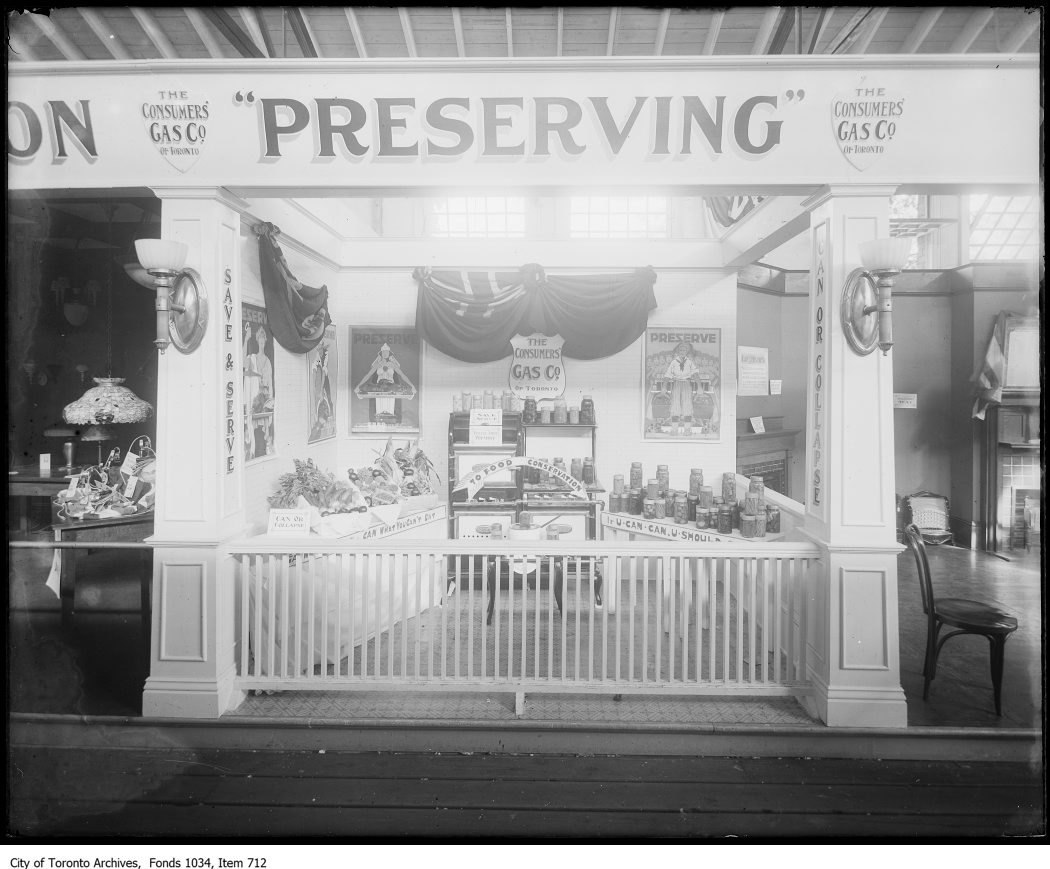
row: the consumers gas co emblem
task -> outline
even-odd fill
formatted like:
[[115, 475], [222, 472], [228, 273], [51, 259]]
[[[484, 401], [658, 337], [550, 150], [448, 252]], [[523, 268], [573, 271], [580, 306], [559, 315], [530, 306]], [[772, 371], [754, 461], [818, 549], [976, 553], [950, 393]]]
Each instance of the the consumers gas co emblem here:
[[210, 113], [208, 100], [182, 87], [156, 89], [142, 101], [141, 116], [147, 133], [154, 146], [167, 162], [180, 172], [185, 173], [195, 165], [201, 154], [206, 140]]
[[884, 87], [862, 81], [859, 85], [834, 97], [831, 106], [831, 118], [833, 131], [838, 148], [847, 161], [860, 172], [866, 170], [892, 147], [900, 134], [905, 105], [904, 98]]

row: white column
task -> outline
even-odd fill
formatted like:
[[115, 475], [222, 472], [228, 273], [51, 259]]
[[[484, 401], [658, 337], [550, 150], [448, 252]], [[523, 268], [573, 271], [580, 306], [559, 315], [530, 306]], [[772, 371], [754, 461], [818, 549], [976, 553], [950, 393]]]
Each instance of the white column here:
[[158, 479], [155, 514], [151, 665], [143, 696], [144, 716], [215, 718], [242, 699], [233, 690], [234, 662], [234, 589], [222, 542], [244, 531], [240, 355], [240, 235], [242, 203], [220, 188], [155, 190], [163, 201], [161, 237], [189, 245], [186, 266], [200, 273], [210, 315], [201, 345], [186, 355], [171, 345], [159, 356], [157, 418]]
[[897, 554], [894, 483], [894, 455], [892, 349], [885, 357], [878, 348], [866, 357], [855, 354], [846, 342], [840, 320], [841, 292], [848, 274], [860, 265], [859, 244], [870, 239], [889, 236], [889, 186], [830, 188], [810, 198], [812, 251], [808, 348], [806, 495], [805, 533], [817, 542], [822, 552], [807, 613], [810, 677], [816, 687], [815, 707], [822, 720], [833, 726], [905, 727], [908, 713], [899, 676]]

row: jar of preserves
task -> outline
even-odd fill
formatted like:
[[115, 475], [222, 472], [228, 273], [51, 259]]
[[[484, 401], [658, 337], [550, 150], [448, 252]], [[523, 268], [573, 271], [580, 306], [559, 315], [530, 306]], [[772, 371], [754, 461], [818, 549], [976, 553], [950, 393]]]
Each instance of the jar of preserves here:
[[609, 495], [609, 503], [608, 508], [609, 512], [616, 513], [622, 512], [622, 497], [620, 493], [614, 491], [614, 492]]
[[754, 493], [749, 491], [745, 497], [744, 508], [744, 512], [748, 513], [757, 514], [760, 510], [764, 511], [764, 506], [760, 498]]
[[537, 409], [536, 400], [532, 398], [525, 398], [522, 414], [522, 422], [531, 424], [536, 422], [537, 418]]
[[697, 528], [706, 529], [709, 527], [709, 511], [706, 509], [701, 507], [696, 510], [695, 524]]
[[736, 500], [736, 487], [735, 474], [729, 472], [723, 473], [722, 484], [722, 496], [726, 503], [732, 502]]
[[673, 519], [674, 515], [674, 507], [677, 494], [677, 491], [673, 489], [669, 489], [667, 493], [665, 493], [665, 514], [667, 518]]
[[613, 476], [613, 493], [622, 493], [624, 489], [624, 475], [618, 474]]
[[583, 479], [583, 462], [581, 458], [572, 458], [570, 462], [570, 474], [574, 479], [582, 481]]
[[701, 507], [710, 508], [713, 504], [713, 489], [709, 486], [700, 486], [698, 490], [699, 503]]
[[749, 492], [754, 494], [764, 501], [764, 481], [762, 476], [758, 475], [750, 476], [749, 485]]
[[689, 494], [699, 494], [699, 489], [703, 484], [703, 474], [701, 469], [693, 468], [690, 473], [689, 482]]
[[767, 533], [774, 534], [778, 534], [781, 530], [781, 513], [780, 508], [773, 505], [766, 505], [766, 512], [767, 517], [766, 526]]
[[654, 505], [654, 514], [653, 518], [657, 520], [663, 520], [666, 516], [666, 502], [662, 497], [655, 500]]
[[647, 497], [643, 499], [643, 509], [642, 514], [644, 518], [649, 519], [655, 518], [655, 499]]
[[568, 410], [568, 421], [570, 425], [578, 425], [580, 420], [580, 413], [579, 408], [572, 406]]
[[539, 412], [539, 422], [542, 424], [547, 425], [551, 424], [551, 411], [548, 409], [544, 409]]
[[646, 498], [655, 499], [660, 496], [661, 491], [659, 487], [659, 481], [656, 479], [649, 479], [646, 485]]
[[757, 518], [755, 514], [745, 512], [741, 516], [741, 535], [745, 538], [755, 538], [757, 535]]
[[643, 470], [641, 462], [632, 462], [630, 472], [630, 488], [641, 488], [643, 485]]
[[454, 413], [462, 411], [463, 407], [462, 402], [462, 398], [460, 394], [453, 394], [452, 399], [452, 412]]
[[676, 524], [685, 524], [687, 521], [687, 513], [688, 509], [687, 496], [684, 494], [679, 494], [675, 496], [674, 511], [674, 520]]
[[739, 530], [741, 526], [742, 508], [739, 502], [735, 502], [731, 505], [732, 513], [732, 525], [733, 529]]
[[694, 495], [687, 495], [687, 502], [688, 507], [687, 512], [687, 520], [691, 522], [695, 521], [698, 508], [698, 497]]
[[630, 505], [628, 511], [632, 515], [640, 515], [642, 510], [642, 489], [632, 487], [629, 492], [629, 501]]
[[592, 397], [588, 395], [584, 395], [581, 402], [580, 409], [580, 414], [579, 423], [587, 425], [593, 425], [596, 423], [595, 408]]
[[732, 508], [728, 505], [724, 505], [718, 509], [717, 522], [717, 529], [718, 533], [727, 535], [732, 533]]
[[659, 490], [661, 493], [666, 492], [669, 488], [669, 472], [668, 465], [664, 464], [659, 464], [657, 467], [657, 479], [659, 483]]
[[596, 484], [596, 477], [593, 458], [585, 457], [582, 463], [582, 481], [587, 485], [592, 486]]
[[568, 422], [567, 406], [565, 400], [555, 400], [552, 417], [552, 421], [554, 424], [563, 425]]
[[760, 538], [766, 536], [766, 514], [764, 509], [756, 514], [756, 531], [755, 536]]

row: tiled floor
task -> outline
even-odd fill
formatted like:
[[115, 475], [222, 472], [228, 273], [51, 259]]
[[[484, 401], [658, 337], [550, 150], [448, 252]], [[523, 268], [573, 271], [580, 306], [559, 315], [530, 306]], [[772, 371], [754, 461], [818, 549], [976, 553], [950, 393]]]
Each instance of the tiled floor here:
[[[8, 709], [19, 712], [140, 716], [141, 692], [149, 667], [140, 642], [137, 581], [126, 572], [127, 553], [98, 553], [85, 559], [78, 591], [78, 612], [68, 630], [61, 627], [56, 597], [43, 586], [52, 560], [47, 550], [11, 550]], [[925, 630], [913, 560], [904, 552], [899, 563], [901, 678], [908, 702], [909, 725], [987, 728], [1042, 728], [1042, 587], [1038, 552], [1008, 562], [989, 555], [945, 547], [929, 547], [936, 588], [952, 596], [994, 600], [1019, 616], [1021, 627], [1007, 644], [1002, 718], [993, 714], [987, 643], [979, 637], [955, 638], [945, 647], [928, 702], [922, 701], [922, 658]], [[782, 697], [764, 701], [713, 698], [678, 700], [656, 697], [626, 697], [621, 701], [595, 695], [527, 695], [526, 721], [651, 721], [727, 724], [813, 724], [798, 704]], [[513, 720], [513, 697], [508, 694], [492, 695], [356, 692], [352, 694], [280, 694], [251, 697], [235, 712], [239, 716], [270, 716], [335, 720], [390, 719]]]

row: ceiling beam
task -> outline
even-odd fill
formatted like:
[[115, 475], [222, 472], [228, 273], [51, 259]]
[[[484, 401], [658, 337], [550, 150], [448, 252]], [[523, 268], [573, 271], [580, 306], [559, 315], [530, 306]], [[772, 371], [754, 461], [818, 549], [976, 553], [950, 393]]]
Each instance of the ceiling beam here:
[[39, 59], [24, 39], [20, 36], [16, 34], [9, 34], [8, 41], [10, 49], [17, 55], [17, 59], [23, 61], [35, 61]]
[[363, 58], [367, 58], [368, 54], [363, 35], [355, 12], [352, 7], [344, 7], [345, 12], [358, 53], [359, 57]]
[[825, 53], [834, 54], [841, 45], [853, 32], [857, 26], [867, 14], [869, 9], [866, 7], [857, 10], [829, 42]]
[[929, 34], [944, 10], [944, 7], [931, 7], [922, 12], [901, 48], [899, 52], [908, 54], [917, 52]]
[[151, 11], [142, 7], [130, 7], [130, 11], [162, 57], [166, 59], [178, 59], [179, 55]]
[[702, 55], [712, 55], [714, 51], [725, 14], [724, 11], [713, 11], [710, 16], [709, 25], [702, 51]]
[[302, 10], [300, 7], [283, 7], [283, 11], [304, 57], [311, 58], [321, 57], [314, 36]]
[[49, 16], [29, 12], [27, 16], [54, 45], [67, 61], [85, 60], [86, 58], [81, 49], [74, 44], [65, 33], [61, 31]]
[[862, 54], [866, 52], [875, 35], [889, 11], [888, 7], [874, 7], [864, 24], [858, 31], [856, 39], [848, 49], [848, 53], [855, 54]]
[[821, 7], [819, 11], [817, 19], [814, 25], [807, 51], [808, 54], [813, 54], [820, 40], [830, 23], [834, 10], [828, 7]]
[[79, 13], [99, 40], [111, 54], [114, 59], [121, 60], [132, 59], [132, 56], [123, 42], [104, 21], [96, 9], [92, 7], [76, 7]]
[[616, 33], [618, 18], [618, 7], [610, 7], [610, 12], [607, 41], [606, 56], [612, 56], [615, 42]]
[[506, 7], [505, 12], [507, 43], [507, 57], [514, 57], [514, 46], [513, 37], [512, 16], [511, 7]]
[[1040, 21], [1040, 15], [1032, 11], [1024, 11], [1025, 17], [1006, 39], [1002, 46], [1001, 51], [1008, 53], [1018, 52], [1024, 44], [1039, 27]]
[[398, 13], [409, 57], [416, 58], [418, 55], [415, 42], [408, 10], [406, 7], [398, 7]]
[[953, 42], [949, 49], [950, 53], [965, 53], [973, 44], [994, 16], [994, 10], [989, 8], [976, 10], [968, 20], [963, 30]]
[[757, 33], [750, 53], [753, 55], [766, 54], [772, 34], [781, 10], [781, 7], [770, 7], [764, 14]]
[[183, 11], [186, 16], [212, 58], [224, 58], [224, 53], [220, 44], [212, 32], [207, 20], [197, 7], [184, 7]]
[[810, 227], [810, 213], [802, 206], [807, 197], [777, 196], [766, 199], [761, 203], [743, 220], [734, 225], [721, 240], [722, 251], [726, 268], [737, 268], [753, 263]]
[[225, 37], [229, 41], [242, 57], [261, 58], [265, 56], [262, 51], [232, 18], [225, 8], [217, 7], [200, 7], [201, 12]]
[[793, 10], [789, 8], [784, 8], [781, 12], [778, 24], [768, 50], [768, 54], [783, 54], [790, 35], [795, 24], [795, 15]]
[[670, 8], [664, 8], [661, 12], [657, 30], [657, 34], [654, 49], [654, 56], [661, 56], [663, 53], [671, 10]]
[[452, 12], [458, 56], [462, 58], [466, 56], [463, 26], [462, 22], [461, 13], [459, 7], [453, 7]]
[[556, 51], [556, 56], [560, 57], [563, 53], [564, 27], [564, 9], [560, 6], [557, 11], [557, 28]]
[[261, 49], [266, 57], [275, 57], [274, 47], [270, 39], [268, 30], [264, 25], [261, 15], [255, 7], [237, 7], [240, 15], [257, 47]]

